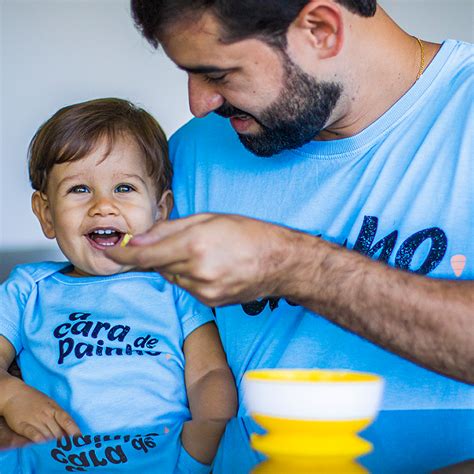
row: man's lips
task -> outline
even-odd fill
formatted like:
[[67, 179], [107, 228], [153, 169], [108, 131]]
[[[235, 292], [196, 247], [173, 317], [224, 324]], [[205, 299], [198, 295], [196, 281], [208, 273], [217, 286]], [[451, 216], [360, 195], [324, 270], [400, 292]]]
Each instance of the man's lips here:
[[254, 119], [251, 116], [245, 115], [241, 116], [234, 116], [230, 117], [230, 121], [232, 126], [237, 133], [245, 133], [251, 127], [253, 123], [255, 123]]

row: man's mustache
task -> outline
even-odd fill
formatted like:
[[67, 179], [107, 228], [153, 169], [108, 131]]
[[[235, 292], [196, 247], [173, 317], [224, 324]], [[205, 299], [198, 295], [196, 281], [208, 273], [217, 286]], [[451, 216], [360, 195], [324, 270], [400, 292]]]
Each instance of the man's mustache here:
[[243, 115], [254, 118], [252, 115], [242, 110], [237, 108], [226, 102], [226, 103], [223, 104], [217, 109], [213, 111], [220, 116], [225, 118], [229, 118], [235, 116], [241, 116]]

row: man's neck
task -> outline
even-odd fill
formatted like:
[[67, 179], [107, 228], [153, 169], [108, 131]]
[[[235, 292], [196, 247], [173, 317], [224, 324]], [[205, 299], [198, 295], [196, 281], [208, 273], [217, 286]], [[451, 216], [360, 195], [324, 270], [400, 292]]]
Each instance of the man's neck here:
[[[345, 78], [345, 89], [328, 127], [318, 135], [317, 140], [331, 140], [349, 137], [357, 134], [374, 122], [396, 103], [416, 82], [421, 63], [421, 49], [418, 40], [404, 32], [379, 6], [375, 17], [369, 20], [353, 16], [352, 26], [346, 28], [346, 39], [344, 51], [341, 57], [341, 66], [350, 65], [342, 74]], [[427, 67], [440, 48], [439, 44], [423, 42], [424, 66]]]

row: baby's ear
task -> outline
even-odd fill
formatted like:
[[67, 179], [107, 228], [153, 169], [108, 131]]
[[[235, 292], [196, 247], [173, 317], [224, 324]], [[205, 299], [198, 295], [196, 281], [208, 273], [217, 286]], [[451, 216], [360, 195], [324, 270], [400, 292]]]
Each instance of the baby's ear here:
[[55, 232], [51, 214], [48, 200], [47, 195], [39, 191], [35, 191], [32, 196], [31, 201], [33, 211], [40, 223], [44, 234], [47, 238], [52, 239], [56, 238]]
[[158, 203], [158, 207], [157, 220], [167, 220], [171, 213], [174, 203], [173, 194], [171, 190], [168, 190], [163, 193]]

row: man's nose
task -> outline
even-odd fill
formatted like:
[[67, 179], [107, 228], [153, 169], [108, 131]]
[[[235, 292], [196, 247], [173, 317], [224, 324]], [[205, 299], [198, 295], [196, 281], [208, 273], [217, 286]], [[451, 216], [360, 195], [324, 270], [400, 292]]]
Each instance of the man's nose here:
[[201, 118], [220, 107], [224, 102], [224, 98], [215, 90], [215, 86], [213, 84], [209, 84], [204, 81], [202, 77], [196, 77], [190, 76], [188, 79], [188, 87], [189, 105], [191, 113], [196, 117]]
[[102, 195], [96, 197], [93, 201], [89, 209], [88, 215], [91, 217], [98, 216], [119, 215], [119, 210], [112, 197]]

